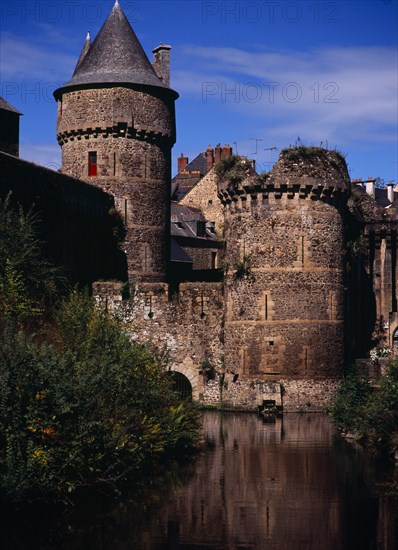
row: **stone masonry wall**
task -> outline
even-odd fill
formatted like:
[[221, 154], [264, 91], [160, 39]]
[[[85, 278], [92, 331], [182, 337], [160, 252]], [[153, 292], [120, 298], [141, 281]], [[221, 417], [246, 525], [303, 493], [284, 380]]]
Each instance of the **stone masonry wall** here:
[[170, 300], [168, 284], [160, 284], [142, 283], [133, 288], [130, 299], [122, 300], [120, 283], [98, 283], [94, 285], [93, 290], [99, 304], [114, 312], [122, 321], [133, 339], [144, 342], [150, 341], [158, 348], [168, 352], [171, 369], [182, 373], [188, 378], [192, 386], [194, 400], [202, 399], [205, 387], [202, 373], [202, 361], [208, 361], [220, 370], [223, 364], [223, 291], [221, 283], [188, 283], [180, 284], [179, 294]]
[[298, 193], [290, 198], [285, 193], [278, 199], [271, 192], [266, 201], [256, 201], [256, 206], [228, 205], [229, 214], [226, 223], [226, 258], [228, 273], [226, 280], [226, 365], [229, 370], [247, 377], [260, 376], [277, 379], [286, 376], [316, 378], [339, 376], [343, 364], [344, 308], [344, 293], [342, 255], [343, 243], [343, 226], [340, 213], [334, 205], [300, 198]]
[[32, 207], [38, 218], [38, 226], [39, 236], [45, 244], [44, 254], [51, 263], [61, 268], [66, 277], [72, 282], [87, 285], [100, 278], [125, 278], [123, 253], [118, 249], [118, 244], [115, 238], [113, 220], [110, 214], [114, 205], [113, 198], [96, 187], [88, 185], [82, 181], [5, 153], [0, 152], [0, 198], [4, 199], [11, 191], [13, 204], [21, 204], [26, 211]]
[[[115, 196], [115, 204], [126, 224], [126, 237], [123, 247], [126, 253], [128, 273], [131, 279], [146, 281], [165, 281], [169, 255], [169, 212], [171, 169], [171, 148], [175, 140], [174, 101], [153, 90], [147, 93], [133, 88], [114, 87], [66, 92], [58, 102], [58, 121], [57, 136], [62, 149], [62, 172], [84, 179]], [[89, 153], [96, 153], [96, 174], [89, 175]]]
[[[170, 301], [168, 285], [144, 283], [133, 289], [131, 299], [122, 300], [121, 283], [105, 282], [94, 283], [94, 293], [99, 304], [111, 311], [122, 320], [132, 339], [144, 342], [150, 342], [169, 355], [171, 369], [180, 372], [188, 378], [192, 386], [194, 400], [206, 405], [211, 405], [228, 409], [258, 411], [264, 400], [275, 400], [276, 406], [282, 406], [284, 412], [322, 412], [329, 403], [337, 388], [339, 382], [334, 379], [314, 380], [310, 378], [303, 380], [293, 380], [280, 378], [274, 382], [255, 376], [249, 379], [224, 371], [223, 318], [223, 300], [222, 283], [181, 283], [179, 296]], [[214, 379], [206, 381], [202, 374], [202, 361], [207, 361], [216, 367], [218, 373]]]
[[223, 235], [224, 227], [224, 213], [223, 206], [217, 194], [217, 186], [216, 175], [213, 167], [179, 202], [184, 205], [200, 208], [207, 220], [215, 223], [215, 229], [220, 236]]

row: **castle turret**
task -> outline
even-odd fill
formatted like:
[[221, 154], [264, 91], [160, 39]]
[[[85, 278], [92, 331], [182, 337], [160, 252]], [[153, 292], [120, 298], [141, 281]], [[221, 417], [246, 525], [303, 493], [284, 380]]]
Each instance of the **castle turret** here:
[[155, 71], [117, 1], [93, 43], [88, 36], [71, 80], [55, 91], [54, 95], [58, 103], [57, 139], [62, 148], [62, 172], [83, 179], [115, 195], [116, 206], [125, 221], [127, 235], [123, 246], [126, 251], [129, 277], [141, 281], [165, 281], [169, 256], [169, 206], [171, 171], [171, 149], [175, 141], [175, 100], [178, 96]]
[[226, 277], [225, 357], [227, 369], [246, 377], [273, 380], [287, 378], [334, 378], [341, 373], [344, 357], [344, 230], [342, 217], [345, 209], [350, 183], [345, 161], [338, 153], [318, 148], [300, 148], [284, 150], [271, 173], [265, 176], [254, 175], [252, 167], [239, 160], [233, 170], [233, 178], [224, 177], [219, 186], [219, 195], [225, 207], [226, 251], [227, 272]]

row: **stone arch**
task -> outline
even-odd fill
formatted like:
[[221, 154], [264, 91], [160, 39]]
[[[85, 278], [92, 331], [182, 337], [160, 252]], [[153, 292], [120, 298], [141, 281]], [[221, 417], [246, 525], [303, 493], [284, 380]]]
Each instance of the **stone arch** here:
[[192, 400], [192, 386], [189, 380], [186, 376], [181, 373], [177, 371], [170, 370], [167, 375], [171, 377], [174, 391], [179, 395], [182, 400]]
[[170, 371], [177, 372], [185, 376], [189, 382], [191, 386], [192, 390], [192, 400], [196, 401], [199, 400], [199, 395], [201, 391], [201, 384], [203, 387], [203, 382], [200, 376], [197, 371], [193, 365], [173, 365], [170, 367]]
[[398, 350], [398, 326], [393, 330], [392, 335], [392, 348], [396, 350]]

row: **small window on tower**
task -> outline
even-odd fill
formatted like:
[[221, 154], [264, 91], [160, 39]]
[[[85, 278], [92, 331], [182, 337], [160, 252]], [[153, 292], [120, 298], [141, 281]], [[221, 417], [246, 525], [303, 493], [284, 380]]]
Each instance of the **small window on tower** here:
[[97, 176], [97, 153], [98, 152], [94, 151], [88, 153], [88, 175], [91, 176]]

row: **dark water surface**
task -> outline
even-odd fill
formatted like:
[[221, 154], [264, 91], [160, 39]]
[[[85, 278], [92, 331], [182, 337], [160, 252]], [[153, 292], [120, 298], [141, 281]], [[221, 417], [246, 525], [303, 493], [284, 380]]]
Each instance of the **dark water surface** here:
[[[390, 497], [380, 496], [379, 484], [383, 478], [361, 449], [347, 443], [336, 434], [327, 417], [320, 415], [286, 415], [272, 424], [266, 424], [255, 414], [206, 413], [203, 418], [206, 449], [191, 468], [176, 469], [170, 477], [152, 480], [146, 496], [119, 503], [109, 510], [92, 504], [63, 516], [39, 513], [24, 518], [9, 519], [2, 529], [0, 549], [33, 549], [164, 550], [375, 550], [398, 550], [397, 501]], [[390, 471], [389, 480], [395, 473]]]

